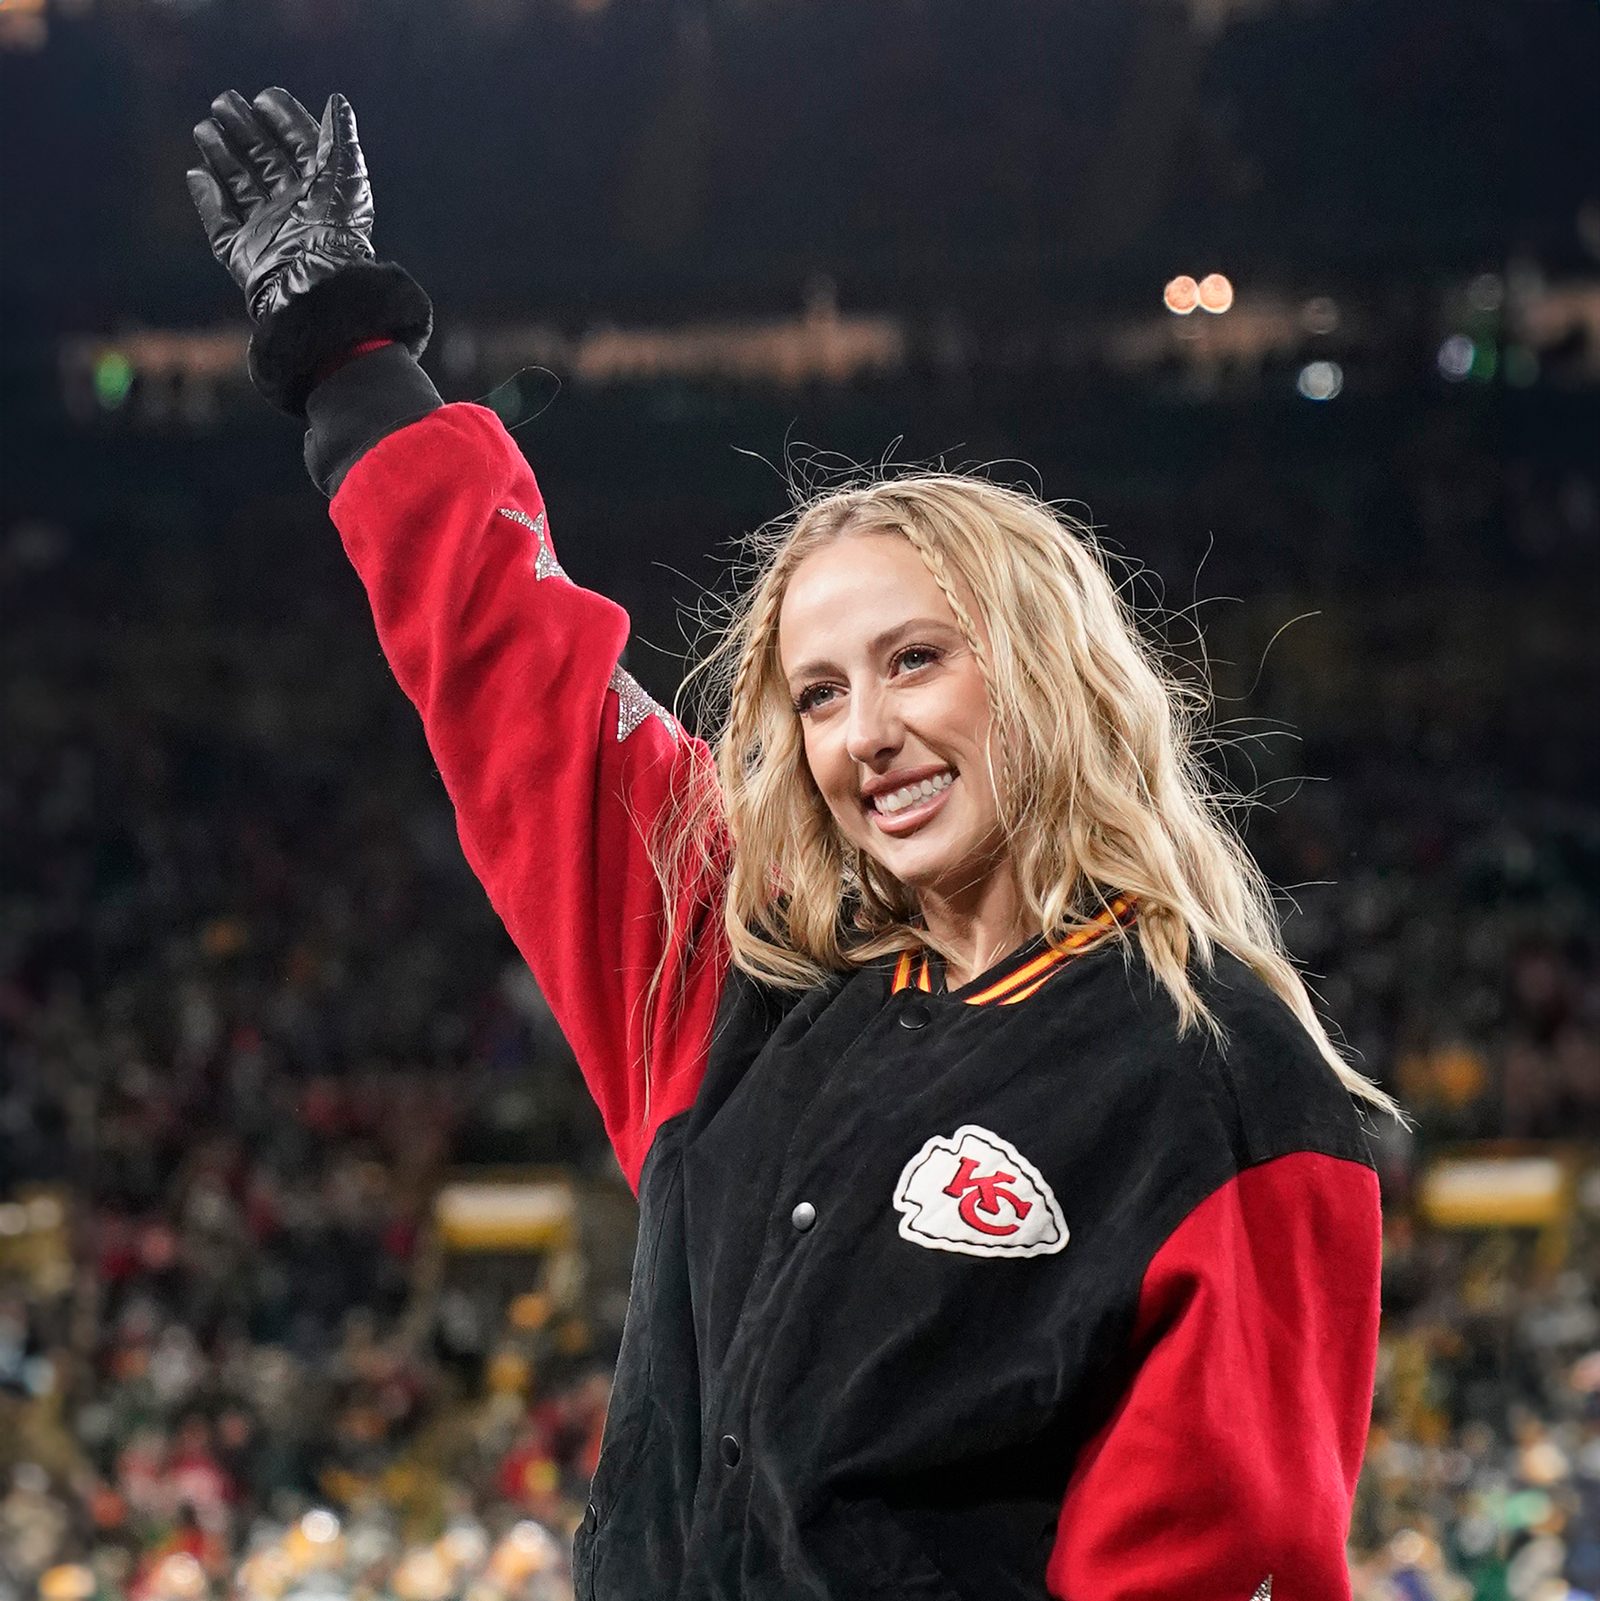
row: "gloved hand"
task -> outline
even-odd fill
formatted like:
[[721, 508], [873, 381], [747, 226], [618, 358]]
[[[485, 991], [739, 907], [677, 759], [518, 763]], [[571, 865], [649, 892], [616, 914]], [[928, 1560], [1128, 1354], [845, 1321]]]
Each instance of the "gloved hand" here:
[[236, 91], [226, 91], [213, 102], [212, 115], [193, 130], [205, 164], [187, 172], [189, 189], [202, 218], [213, 252], [245, 292], [249, 316], [255, 321], [351, 262], [376, 259], [370, 238], [374, 214], [372, 193], [351, 107], [341, 94], [329, 96], [320, 128], [292, 95], [270, 87], [248, 104]]
[[394, 263], [377, 261], [371, 241], [373, 197], [352, 109], [337, 92], [327, 100], [320, 126], [287, 90], [269, 87], [249, 102], [232, 89], [219, 95], [193, 133], [204, 162], [187, 173], [188, 189], [200, 213], [213, 253], [243, 290], [253, 327], [248, 364], [253, 383], [269, 400], [294, 416], [304, 418], [306, 397], [323, 369], [361, 340], [392, 338], [420, 357], [432, 330], [432, 303], [412, 278]]

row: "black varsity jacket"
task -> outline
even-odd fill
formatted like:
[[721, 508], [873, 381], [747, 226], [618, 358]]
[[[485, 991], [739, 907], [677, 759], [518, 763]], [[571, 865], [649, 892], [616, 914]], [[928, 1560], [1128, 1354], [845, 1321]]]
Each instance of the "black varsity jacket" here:
[[358, 357], [312, 391], [306, 458], [370, 599], [382, 649], [420, 717], [456, 813], [463, 849], [569, 1035], [641, 1211], [632, 1295], [598, 1470], [573, 1552], [579, 1601], [1046, 1601], [1349, 1601], [1345, 1539], [1368, 1426], [1378, 1331], [1381, 1228], [1377, 1180], [1358, 1110], [1286, 1007], [1232, 955], [1194, 975], [1228, 1037], [1178, 1036], [1175, 1010], [1110, 916], [1076, 949], [1052, 952], [1037, 940], [952, 994], [910, 953], [797, 995], [759, 984], [730, 966], [712, 892], [667, 956], [685, 980], [645, 1004], [667, 925], [642, 830], [708, 752], [618, 666], [629, 623], [619, 606], [567, 579], [534, 476], [493, 412], [470, 402], [443, 406], [414, 360], [393, 345]]

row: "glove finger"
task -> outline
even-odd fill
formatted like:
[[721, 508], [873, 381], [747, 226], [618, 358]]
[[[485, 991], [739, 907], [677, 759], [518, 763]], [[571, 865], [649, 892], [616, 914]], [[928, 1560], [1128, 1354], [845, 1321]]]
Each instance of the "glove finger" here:
[[209, 167], [223, 185], [241, 214], [246, 214], [265, 198], [265, 193], [248, 166], [231, 147], [222, 129], [215, 120], [207, 118], [194, 128], [194, 139]]
[[371, 189], [364, 157], [359, 142], [353, 110], [343, 95], [336, 93], [330, 96], [324, 111], [317, 148], [317, 179], [313, 188], [325, 201], [340, 213], [347, 224], [362, 232], [370, 230], [374, 213]]
[[228, 90], [213, 102], [213, 114], [233, 149], [240, 153], [258, 184], [269, 197], [277, 193], [287, 184], [299, 181], [298, 169], [287, 156], [271, 133], [260, 124], [248, 102], [237, 91]]
[[213, 252], [222, 258], [242, 223], [230, 196], [209, 168], [203, 165], [188, 170], [186, 177], [189, 193], [199, 213]]
[[257, 94], [252, 103], [259, 119], [289, 154], [302, 174], [308, 175], [315, 170], [318, 139], [318, 123], [304, 106], [289, 92], [279, 87], [270, 87]]
[[351, 173], [365, 174], [364, 158], [361, 152], [353, 109], [342, 94], [335, 92], [327, 100], [318, 134], [315, 162], [318, 171], [330, 166], [340, 178]]

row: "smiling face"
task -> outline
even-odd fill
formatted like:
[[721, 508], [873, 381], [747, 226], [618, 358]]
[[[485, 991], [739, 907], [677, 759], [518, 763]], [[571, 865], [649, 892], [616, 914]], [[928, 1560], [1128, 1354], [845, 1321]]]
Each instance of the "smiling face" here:
[[805, 556], [791, 577], [781, 606], [778, 632], [781, 670], [800, 719], [808, 768], [843, 837], [913, 891], [954, 902], [982, 899], [982, 887], [1000, 868], [1007, 854], [985, 752], [993, 721], [984, 676], [944, 594], [912, 544], [900, 534], [845, 534]]

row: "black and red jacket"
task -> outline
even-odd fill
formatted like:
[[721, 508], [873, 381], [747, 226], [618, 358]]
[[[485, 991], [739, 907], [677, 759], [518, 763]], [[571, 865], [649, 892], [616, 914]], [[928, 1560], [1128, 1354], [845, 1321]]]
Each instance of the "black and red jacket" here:
[[857, 1601], [1178, 1601], [1348, 1601], [1345, 1539], [1367, 1432], [1377, 1346], [1381, 1230], [1378, 1185], [1358, 1110], [1286, 1007], [1231, 955], [1195, 979], [1228, 1034], [1224, 1052], [1202, 1031], [1179, 1040], [1175, 1008], [1138, 957], [1113, 938], [1058, 956], [1036, 940], [954, 993], [909, 955], [838, 977], [802, 995], [759, 984], [729, 964], [713, 884], [669, 957], [687, 976], [644, 1004], [667, 926], [642, 831], [707, 751], [618, 666], [629, 626], [623, 609], [564, 575], [535, 476], [493, 411], [472, 403], [443, 405], [413, 360], [394, 345], [357, 358], [313, 392], [306, 457], [368, 594], [386, 659], [421, 715], [469, 860], [569, 1036], [641, 1212], [630, 1307], [592, 1500], [574, 1546], [579, 1601]]

